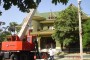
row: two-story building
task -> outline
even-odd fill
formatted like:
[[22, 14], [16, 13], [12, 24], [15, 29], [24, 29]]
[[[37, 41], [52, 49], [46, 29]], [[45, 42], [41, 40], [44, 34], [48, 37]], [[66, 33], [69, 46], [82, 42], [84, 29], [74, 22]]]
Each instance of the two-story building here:
[[52, 37], [52, 35], [54, 31], [54, 27], [53, 26], [54, 22], [56, 19], [56, 14], [58, 14], [58, 12], [54, 12], [42, 13], [37, 13], [36, 11], [36, 13], [32, 19], [31, 27], [32, 25], [31, 29], [32, 29], [31, 35], [37, 35], [37, 36], [38, 41], [39, 49], [42, 49], [40, 50], [52, 48], [60, 49], [60, 45], [58, 41], [55, 41]]

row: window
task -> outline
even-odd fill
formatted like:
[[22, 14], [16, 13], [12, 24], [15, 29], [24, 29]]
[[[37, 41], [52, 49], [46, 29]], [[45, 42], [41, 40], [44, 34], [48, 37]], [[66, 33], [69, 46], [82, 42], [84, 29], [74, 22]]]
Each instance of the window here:
[[27, 37], [27, 41], [30, 42], [30, 37]]

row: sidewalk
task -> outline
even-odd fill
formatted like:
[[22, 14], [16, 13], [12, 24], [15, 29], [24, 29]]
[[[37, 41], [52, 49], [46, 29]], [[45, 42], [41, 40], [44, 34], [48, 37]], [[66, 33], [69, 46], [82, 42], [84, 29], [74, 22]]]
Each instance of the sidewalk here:
[[[55, 60], [80, 60], [80, 54], [75, 54], [77, 53], [73, 54], [67, 54], [63, 55], [55, 56]], [[83, 59], [86, 60], [90, 60], [90, 54], [83, 54]]]

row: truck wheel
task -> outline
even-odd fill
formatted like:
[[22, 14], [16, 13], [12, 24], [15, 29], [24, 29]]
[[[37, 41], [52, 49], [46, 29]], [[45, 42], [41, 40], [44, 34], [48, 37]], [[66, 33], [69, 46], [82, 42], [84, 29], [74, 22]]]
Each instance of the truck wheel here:
[[10, 57], [11, 60], [18, 60], [18, 57], [14, 54], [13, 53]]
[[21, 54], [20, 56], [20, 60], [29, 60], [27, 55], [25, 54]]
[[3, 60], [5, 60], [4, 56], [2, 59]]

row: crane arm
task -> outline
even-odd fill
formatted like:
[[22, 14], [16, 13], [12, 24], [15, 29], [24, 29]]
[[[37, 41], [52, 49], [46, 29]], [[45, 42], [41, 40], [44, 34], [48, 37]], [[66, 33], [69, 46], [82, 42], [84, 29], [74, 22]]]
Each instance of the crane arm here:
[[21, 29], [18, 34], [19, 38], [22, 40], [24, 36], [25, 35], [27, 30], [28, 30], [28, 25], [31, 21], [33, 16], [35, 13], [36, 9], [30, 9], [30, 11], [27, 16], [26, 15], [25, 21], [22, 26]]

